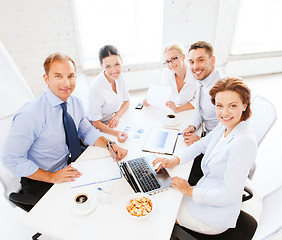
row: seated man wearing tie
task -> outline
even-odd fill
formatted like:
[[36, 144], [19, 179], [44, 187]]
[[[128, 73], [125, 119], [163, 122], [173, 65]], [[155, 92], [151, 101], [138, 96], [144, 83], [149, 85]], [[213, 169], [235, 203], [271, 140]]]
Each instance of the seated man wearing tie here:
[[[210, 89], [214, 86], [217, 81], [224, 78], [226, 76], [224, 74], [215, 68], [215, 58], [213, 48], [209, 43], [202, 41], [198, 41], [190, 46], [188, 53], [188, 59], [191, 71], [197, 83], [196, 99], [198, 102], [198, 106], [195, 110], [192, 122], [190, 124], [184, 131], [183, 135], [185, 143], [189, 146], [201, 138], [194, 132], [201, 126], [203, 127], [203, 136], [207, 134], [215, 128], [219, 121], [216, 116], [215, 110], [215, 106], [211, 102], [209, 93]], [[194, 160], [190, 175], [188, 181], [191, 186], [194, 186], [203, 175], [201, 168], [201, 162], [203, 155], [202, 153], [194, 159]]]
[[[73, 181], [82, 174], [69, 163], [76, 160], [81, 153], [80, 140], [81, 137], [86, 145], [93, 145], [101, 147], [107, 147], [107, 139], [102, 136], [101, 132], [92, 126], [84, 115], [83, 105], [79, 99], [71, 95], [76, 85], [76, 66], [74, 61], [67, 55], [60, 53], [56, 53], [51, 55], [45, 60], [44, 65], [45, 74], [43, 76], [48, 88], [41, 96], [26, 104], [15, 114], [9, 134], [3, 146], [2, 158], [3, 164], [13, 173], [21, 178], [21, 182], [22, 190], [19, 202], [25, 202], [29, 211], [49, 189], [55, 183], [60, 183], [69, 181]], [[113, 143], [113, 148], [120, 159], [126, 155], [128, 151]], [[12, 193], [9, 197], [13, 202]]]

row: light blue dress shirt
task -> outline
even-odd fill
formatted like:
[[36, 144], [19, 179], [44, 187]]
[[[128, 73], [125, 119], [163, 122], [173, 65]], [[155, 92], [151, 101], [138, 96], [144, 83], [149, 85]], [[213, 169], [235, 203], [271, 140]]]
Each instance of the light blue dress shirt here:
[[188, 213], [199, 221], [209, 226], [216, 228], [231, 228], [235, 227], [238, 216], [240, 212], [242, 200], [242, 195], [248, 174], [255, 161], [257, 150], [257, 141], [252, 131], [248, 125], [248, 121], [241, 121], [228, 135], [228, 136], [218, 143], [225, 131], [225, 127], [220, 123], [205, 137], [191, 145], [182, 153], [178, 155], [181, 164], [193, 159], [201, 153], [205, 154], [200, 165], [204, 174], [193, 190], [192, 197], [186, 207]]
[[196, 97], [198, 104], [197, 103], [198, 108], [196, 109], [192, 120], [193, 121], [189, 124], [195, 126], [197, 130], [201, 125], [204, 121], [206, 131], [209, 132], [214, 129], [214, 127], [218, 124], [218, 120], [216, 116], [215, 110], [215, 106], [211, 103], [211, 98], [209, 94], [210, 89], [213, 87], [218, 80], [225, 78], [225, 75], [219, 71], [215, 69], [209, 76], [202, 80], [201, 81], [197, 80], [197, 90]]
[[[3, 146], [2, 157], [3, 165], [7, 167], [11, 172], [20, 177], [25, 177], [31, 175], [36, 172], [39, 168], [47, 171], [54, 172], [66, 166], [69, 153], [65, 138], [65, 133], [62, 120], [62, 109], [60, 105], [63, 101], [52, 93], [48, 88], [41, 96], [26, 104], [15, 114], [8, 137], [6, 139]], [[80, 100], [74, 96], [70, 96], [67, 101], [67, 111], [71, 115], [78, 130], [78, 136], [83, 139], [85, 144], [89, 145], [93, 145], [98, 138], [102, 136], [100, 131], [93, 127], [84, 115], [84, 111], [83, 106]]]

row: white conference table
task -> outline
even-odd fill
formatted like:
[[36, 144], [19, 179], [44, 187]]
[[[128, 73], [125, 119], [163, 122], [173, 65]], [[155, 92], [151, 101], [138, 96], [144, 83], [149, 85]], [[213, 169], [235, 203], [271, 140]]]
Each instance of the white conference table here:
[[[54, 185], [25, 217], [25, 224], [48, 236], [53, 237], [52, 239], [64, 239], [68, 240], [87, 239], [107, 240], [116, 239], [131, 240], [158, 239], [169, 240], [170, 238], [177, 214], [183, 196], [177, 189], [171, 189], [152, 195], [155, 202], [154, 210], [151, 215], [144, 219], [135, 219], [127, 214], [125, 208], [125, 201], [134, 192], [125, 179], [121, 178], [113, 181], [114, 200], [112, 204], [106, 205], [98, 204], [94, 211], [84, 216], [79, 216], [73, 213], [70, 203], [76, 193], [83, 192], [90, 193], [97, 197], [97, 185], [93, 184], [86, 186], [75, 188], [71, 188], [68, 182]], [[120, 126], [136, 126], [144, 129], [144, 135], [150, 127], [158, 126], [162, 126], [167, 113], [152, 107], [145, 107], [141, 110], [134, 109], [135, 103], [131, 102], [129, 109], [120, 120]], [[126, 142], [120, 145], [128, 149], [128, 154], [124, 160], [128, 160], [148, 154], [141, 151], [144, 138], [137, 140], [130, 137]], [[109, 152], [105, 149], [97, 147], [88, 147], [77, 161], [81, 161], [109, 156]], [[175, 176], [179, 176], [187, 179], [189, 174], [192, 163], [189, 163], [177, 166], [173, 169], [168, 170], [171, 177]], [[175, 115], [181, 120], [177, 127], [180, 132], [187, 126], [193, 114], [193, 110], [189, 110]], [[185, 145], [182, 136], [178, 136], [175, 152], [184, 149]], [[117, 141], [113, 136], [107, 136], [112, 140]]]

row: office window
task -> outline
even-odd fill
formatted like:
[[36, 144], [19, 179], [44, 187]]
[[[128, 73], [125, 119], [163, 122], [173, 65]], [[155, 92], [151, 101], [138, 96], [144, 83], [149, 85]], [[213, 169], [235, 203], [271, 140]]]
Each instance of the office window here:
[[282, 31], [279, 29], [281, 28], [282, 16], [281, 12], [282, 6], [282, 1], [278, 0], [242, 0], [233, 37], [233, 41], [231, 51], [231, 55], [256, 53], [278, 51], [282, 51]]
[[73, 8], [75, 15], [75, 22], [78, 38], [79, 48], [82, 66], [86, 69], [91, 69], [99, 67], [98, 54], [100, 48], [108, 43], [114, 45], [119, 49], [125, 64], [129, 65], [134, 64], [157, 62], [161, 61], [163, 33], [163, 0], [118, 0], [73, 0]]

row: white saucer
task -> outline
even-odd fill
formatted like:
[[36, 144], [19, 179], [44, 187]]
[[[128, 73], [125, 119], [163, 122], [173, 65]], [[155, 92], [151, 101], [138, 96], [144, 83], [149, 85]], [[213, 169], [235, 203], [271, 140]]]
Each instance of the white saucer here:
[[168, 123], [166, 119], [163, 121], [163, 124], [168, 127], [172, 127], [176, 126], [180, 124], [180, 119], [176, 119], [178, 120], [174, 123]]
[[89, 208], [82, 211], [78, 210], [73, 207], [72, 210], [73, 214], [81, 216], [89, 214], [91, 212], [96, 208], [97, 204], [97, 200], [92, 200], [91, 204]]

